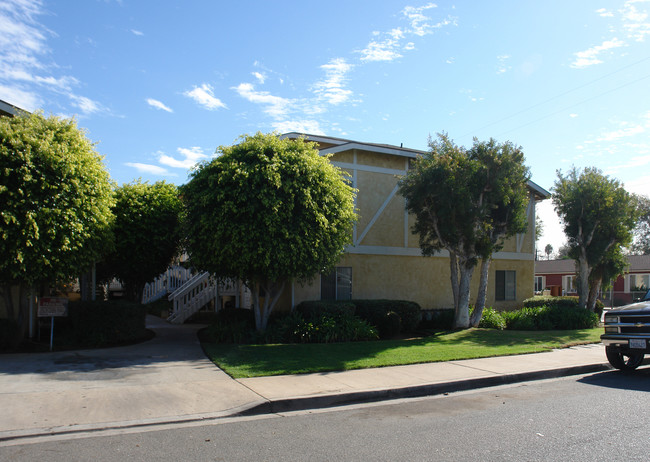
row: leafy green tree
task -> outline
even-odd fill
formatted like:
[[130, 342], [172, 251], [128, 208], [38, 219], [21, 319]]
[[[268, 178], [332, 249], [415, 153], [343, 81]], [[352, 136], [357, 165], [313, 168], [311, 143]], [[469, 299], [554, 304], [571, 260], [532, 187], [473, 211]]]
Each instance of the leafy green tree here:
[[650, 254], [650, 197], [637, 195], [636, 198], [639, 217], [634, 230], [634, 241], [631, 250], [636, 254], [646, 255]]
[[326, 157], [320, 156], [314, 144], [302, 140], [279, 139], [275, 134], [242, 135], [238, 144], [218, 147], [218, 157], [208, 163], [201, 164], [191, 173], [191, 181], [180, 189], [187, 212], [187, 243], [192, 264], [216, 276], [237, 278], [244, 281], [252, 291], [257, 330], [265, 330], [270, 315], [288, 281], [308, 281], [320, 272], [326, 272], [336, 264], [346, 245], [350, 243], [352, 227], [356, 217], [354, 210], [354, 190], [346, 181], [342, 171], [332, 165]]
[[540, 239], [543, 234], [544, 227], [544, 223], [542, 219], [538, 216], [536, 216], [535, 219], [535, 240], [536, 242]]
[[589, 297], [590, 287], [597, 292], [603, 277], [599, 272], [606, 274], [610, 279], [618, 274], [611, 274], [618, 266], [620, 248], [630, 244], [638, 212], [633, 198], [616, 179], [611, 179], [596, 168], [587, 168], [580, 172], [574, 168], [565, 176], [558, 170], [558, 178], [554, 185], [553, 202], [556, 211], [563, 221], [564, 231], [568, 239], [569, 256], [576, 261], [577, 274], [576, 281], [580, 305], [593, 310], [595, 306], [595, 297]]
[[572, 258], [569, 255], [569, 253], [570, 249], [568, 244], [563, 244], [558, 250], [557, 255], [557, 259], [563, 259], [561, 260], [570, 259]]
[[11, 118], [0, 118], [0, 201], [2, 205], [0, 225], [0, 281], [8, 316], [17, 318], [20, 325], [24, 324], [25, 307], [20, 304], [17, 313], [11, 294], [11, 287], [26, 288], [38, 284], [68, 279], [87, 269], [102, 256], [105, 250], [111, 248], [110, 225], [112, 218], [111, 207], [113, 203], [112, 184], [101, 157], [73, 120], [33, 114]]
[[[480, 321], [486, 298], [488, 275], [492, 254], [502, 248], [506, 238], [525, 231], [527, 226], [525, 209], [528, 199], [527, 183], [529, 175], [521, 149], [508, 142], [500, 144], [492, 139], [484, 143], [475, 139], [471, 150], [456, 146], [445, 133], [438, 135], [438, 140], [429, 140], [430, 151], [416, 160], [414, 166], [400, 182], [400, 192], [407, 200], [407, 209], [417, 217], [412, 232], [419, 235], [419, 242], [423, 255], [430, 256], [445, 248], [450, 254], [450, 271], [455, 310], [454, 326], [459, 329], [477, 325]], [[469, 313], [470, 285], [472, 276], [480, 258], [481, 262], [479, 287], [474, 311], [471, 320]]]
[[115, 218], [113, 229], [115, 240], [115, 251], [108, 255], [102, 268], [102, 274], [118, 278], [124, 284], [127, 298], [136, 301], [140, 301], [144, 285], [166, 270], [173, 257], [178, 254], [181, 235], [181, 219], [182, 203], [175, 185], [162, 181], [151, 184], [138, 180], [115, 189], [116, 202], [113, 211]]

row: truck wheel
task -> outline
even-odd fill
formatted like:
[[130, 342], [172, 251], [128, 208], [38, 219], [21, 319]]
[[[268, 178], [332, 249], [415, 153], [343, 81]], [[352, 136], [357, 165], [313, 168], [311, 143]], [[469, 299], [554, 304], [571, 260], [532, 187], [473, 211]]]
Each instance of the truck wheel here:
[[644, 357], [644, 353], [622, 353], [610, 347], [606, 347], [606, 355], [609, 362], [614, 368], [624, 371], [630, 371], [636, 369], [642, 364]]

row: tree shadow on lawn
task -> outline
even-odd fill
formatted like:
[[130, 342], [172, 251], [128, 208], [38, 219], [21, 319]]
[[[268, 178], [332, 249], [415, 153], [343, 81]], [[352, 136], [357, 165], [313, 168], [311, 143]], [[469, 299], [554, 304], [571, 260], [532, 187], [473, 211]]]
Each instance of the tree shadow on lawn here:
[[488, 329], [469, 329], [471, 330], [437, 332], [425, 337], [401, 340], [387, 340], [360, 342], [317, 344], [234, 345], [204, 343], [203, 347], [208, 357], [227, 373], [237, 378], [242, 377], [336, 371], [363, 368], [411, 364], [543, 351], [565, 344], [576, 344], [589, 342], [592, 338], [589, 331], [500, 331]]

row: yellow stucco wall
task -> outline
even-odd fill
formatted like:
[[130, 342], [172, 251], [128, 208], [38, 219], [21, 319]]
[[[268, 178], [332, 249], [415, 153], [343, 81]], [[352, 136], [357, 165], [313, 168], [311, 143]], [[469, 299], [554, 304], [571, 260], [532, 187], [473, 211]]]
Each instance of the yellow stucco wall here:
[[[399, 180], [394, 171], [404, 171], [408, 157], [358, 150], [335, 153], [331, 161], [358, 165], [353, 171], [348, 170], [356, 180], [355, 186], [358, 190], [356, 203], [359, 215], [355, 234], [358, 241], [350, 253], [344, 255], [337, 266], [352, 268], [352, 288], [353, 298], [381, 298], [402, 299], [415, 301], [425, 309], [453, 307], [450, 280], [449, 260], [446, 256], [430, 257], [421, 257], [418, 238], [410, 232], [415, 217], [405, 215], [405, 200], [398, 192], [386, 203], [387, 199], [394, 190]], [[533, 232], [534, 216], [533, 212], [529, 216], [529, 231], [520, 237], [514, 237], [506, 241], [501, 255], [495, 255], [490, 268], [486, 305], [506, 309], [520, 306], [523, 300], [533, 295], [534, 263], [533, 259], [534, 249]], [[497, 270], [516, 270], [516, 301], [495, 301], [495, 274]], [[293, 303], [297, 304], [304, 300], [316, 300], [320, 298], [320, 276], [311, 284], [301, 285], [293, 284]], [[472, 279], [472, 304], [475, 298], [479, 280], [478, 265]], [[280, 303], [287, 309], [291, 306], [291, 289], [289, 286]], [[383, 205], [383, 212], [378, 213]]]

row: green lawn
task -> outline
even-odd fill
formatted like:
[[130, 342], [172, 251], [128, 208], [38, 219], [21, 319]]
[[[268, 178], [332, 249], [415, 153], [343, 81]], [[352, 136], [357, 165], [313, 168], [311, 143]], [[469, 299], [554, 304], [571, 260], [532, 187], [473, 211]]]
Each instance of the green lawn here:
[[248, 345], [202, 343], [203, 347], [209, 358], [223, 370], [235, 378], [345, 370], [487, 357], [539, 352], [575, 345], [600, 342], [601, 328], [578, 330], [534, 331], [501, 331], [489, 329], [474, 329], [452, 332], [442, 332], [426, 337], [413, 339], [325, 344], [294, 344]]

